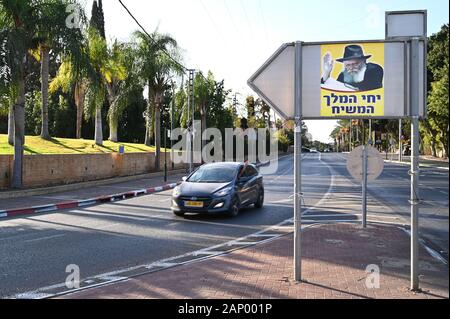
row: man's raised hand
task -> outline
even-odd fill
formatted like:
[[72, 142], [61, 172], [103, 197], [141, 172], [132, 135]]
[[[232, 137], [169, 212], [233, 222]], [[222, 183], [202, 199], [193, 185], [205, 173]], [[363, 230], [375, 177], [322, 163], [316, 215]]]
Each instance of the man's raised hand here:
[[333, 69], [334, 64], [334, 60], [333, 60], [330, 52], [327, 52], [324, 57], [323, 60], [323, 74], [322, 78], [325, 83], [329, 78]]

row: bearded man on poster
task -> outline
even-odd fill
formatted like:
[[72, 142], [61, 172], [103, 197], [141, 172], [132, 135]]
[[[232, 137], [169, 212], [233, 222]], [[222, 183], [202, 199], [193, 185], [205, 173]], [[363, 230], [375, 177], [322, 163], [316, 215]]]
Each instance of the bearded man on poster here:
[[368, 91], [383, 88], [384, 69], [379, 65], [374, 63], [368, 63], [367, 61], [372, 55], [365, 55], [361, 46], [357, 45], [350, 45], [345, 47], [343, 58], [336, 59], [337, 62], [343, 63], [344, 69], [337, 78], [337, 84], [335, 80], [330, 78], [334, 66], [334, 62], [330, 53], [326, 53], [323, 59], [323, 74], [321, 82], [324, 88], [337, 89], [344, 87], [351, 91]]

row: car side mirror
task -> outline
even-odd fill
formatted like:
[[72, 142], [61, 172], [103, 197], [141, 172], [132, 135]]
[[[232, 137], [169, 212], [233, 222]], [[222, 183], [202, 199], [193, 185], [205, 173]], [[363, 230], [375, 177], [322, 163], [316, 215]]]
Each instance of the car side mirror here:
[[182, 179], [183, 182], [187, 180], [189, 178], [187, 176], [183, 176]]

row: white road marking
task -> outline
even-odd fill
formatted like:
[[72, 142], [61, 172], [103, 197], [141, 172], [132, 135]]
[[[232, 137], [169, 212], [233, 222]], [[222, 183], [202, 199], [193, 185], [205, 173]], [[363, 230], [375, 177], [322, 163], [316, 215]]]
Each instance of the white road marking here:
[[219, 251], [198, 251], [200, 252], [195, 252], [194, 254], [195, 256], [204, 255], [216, 255], [223, 254], [223, 252]]
[[58, 238], [65, 236], [65, 234], [58, 234], [60, 235], [56, 235], [44, 237], [39, 238], [30, 240], [26, 240], [23, 242], [33, 242], [45, 240], [51, 239]]

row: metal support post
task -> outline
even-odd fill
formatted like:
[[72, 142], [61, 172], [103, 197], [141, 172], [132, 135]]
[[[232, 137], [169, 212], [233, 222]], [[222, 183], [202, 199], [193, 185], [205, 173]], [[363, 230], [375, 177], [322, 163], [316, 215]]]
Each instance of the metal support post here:
[[403, 153], [403, 149], [402, 134], [402, 119], [399, 119], [399, 162], [402, 162], [403, 158], [402, 153]]
[[368, 150], [366, 145], [364, 145], [363, 148], [363, 152], [362, 159], [363, 163], [362, 168], [363, 166], [362, 175], [363, 173], [362, 180], [362, 227], [365, 228], [367, 227], [367, 181], [368, 159]]
[[164, 128], [164, 150], [165, 148], [164, 155], [164, 182], [167, 182], [167, 173], [168, 175], [167, 168], [168, 170], [167, 163], [167, 128]]
[[419, 137], [419, 99], [422, 98], [419, 94], [419, 86], [424, 84], [419, 83], [419, 67], [420, 63], [419, 50], [419, 39], [414, 37], [411, 41], [411, 74], [410, 83], [411, 87], [410, 92], [411, 113], [412, 117], [411, 122], [411, 172], [411, 196], [410, 200], [411, 208], [411, 290], [415, 291], [419, 290], [419, 201]]
[[302, 85], [301, 81], [302, 67], [301, 55], [302, 51], [302, 42], [296, 42], [295, 47], [295, 127], [295, 134], [294, 185], [294, 273], [295, 281], [300, 282], [302, 277], [301, 274], [301, 203], [302, 196], [301, 191], [301, 152], [302, 148], [301, 133], [302, 124], [301, 115], [302, 114], [301, 107], [301, 89]]

